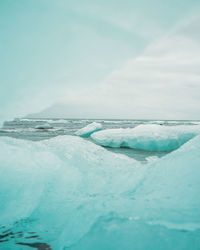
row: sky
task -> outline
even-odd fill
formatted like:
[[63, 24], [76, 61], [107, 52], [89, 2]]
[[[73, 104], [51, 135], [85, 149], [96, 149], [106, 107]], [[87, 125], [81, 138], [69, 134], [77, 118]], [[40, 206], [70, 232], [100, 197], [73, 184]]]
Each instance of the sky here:
[[200, 23], [200, 7], [199, 0], [139, 0], [75, 0], [0, 0], [0, 120], [16, 117], [26, 116], [27, 114], [34, 113], [38, 116], [76, 118], [115, 118], [148, 119], [200, 119], [200, 37], [199, 33]]

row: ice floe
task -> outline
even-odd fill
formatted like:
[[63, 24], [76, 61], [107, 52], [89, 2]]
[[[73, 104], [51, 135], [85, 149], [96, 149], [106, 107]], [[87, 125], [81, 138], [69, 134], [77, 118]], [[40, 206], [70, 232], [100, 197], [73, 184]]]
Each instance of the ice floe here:
[[102, 127], [101, 123], [98, 123], [94, 122], [89, 124], [88, 125], [83, 128], [82, 128], [75, 132], [76, 135], [83, 137], [88, 137], [93, 133], [102, 129]]
[[144, 150], [151, 151], [171, 151], [178, 148], [183, 144], [200, 133], [200, 126], [196, 125], [184, 126], [185, 125], [175, 126], [166, 126], [151, 124], [153, 125], [140, 125], [134, 128], [122, 129], [108, 129], [93, 133], [91, 137], [95, 143], [103, 146], [112, 147], [125, 147]]

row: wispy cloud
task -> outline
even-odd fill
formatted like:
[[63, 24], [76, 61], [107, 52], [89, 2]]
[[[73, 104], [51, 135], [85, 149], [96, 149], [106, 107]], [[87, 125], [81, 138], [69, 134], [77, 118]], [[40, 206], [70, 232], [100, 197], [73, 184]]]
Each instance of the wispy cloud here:
[[[90, 0], [78, 1], [69, 0], [47, 1], [5, 1], [0, 4], [0, 24], [1, 28], [0, 45], [1, 60], [0, 67], [0, 117], [19, 116], [41, 110], [60, 99], [62, 93], [69, 108], [67, 113], [63, 110], [64, 115], [76, 115], [78, 111], [85, 116], [142, 117], [170, 117], [170, 113], [174, 115], [175, 110], [171, 103], [177, 106], [176, 111], [179, 117], [183, 117], [188, 109], [187, 113], [192, 117], [192, 110], [196, 110], [198, 106], [199, 58], [199, 21], [193, 21], [193, 17], [188, 19], [160, 42], [155, 42], [163, 36], [183, 17], [193, 8], [197, 0], [185, 1], [175, 0], [171, 1], [155, 0], [126, 0], [94, 1]], [[186, 100], [190, 103], [185, 108], [184, 104]], [[169, 97], [176, 92], [176, 97]], [[195, 15], [200, 16], [197, 10]], [[143, 53], [147, 46], [150, 47]]]
[[[80, 103], [80, 107], [83, 105], [88, 111], [88, 115], [98, 116], [132, 118], [148, 118], [171, 119], [200, 119], [200, 37], [198, 37], [200, 18], [197, 17], [185, 23], [163, 40], [149, 47], [144, 54], [135, 59], [129, 61], [120, 69], [110, 74], [102, 84], [82, 95], [74, 95], [74, 101], [71, 94], [71, 100], [67, 104]], [[96, 107], [102, 107], [97, 109], [95, 110]]]

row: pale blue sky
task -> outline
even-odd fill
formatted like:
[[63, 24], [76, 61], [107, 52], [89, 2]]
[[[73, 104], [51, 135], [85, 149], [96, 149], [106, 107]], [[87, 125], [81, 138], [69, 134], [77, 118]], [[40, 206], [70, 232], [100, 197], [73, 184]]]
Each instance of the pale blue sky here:
[[1, 117], [6, 117], [9, 112], [13, 117], [33, 111], [38, 111], [56, 101], [63, 89], [68, 90], [87, 88], [93, 87], [102, 81], [114, 70], [118, 69], [125, 61], [138, 56], [151, 44], [163, 37], [191, 12], [195, 9], [198, 0], [139, 0], [100, 0], [84, 0], [80, 1], [70, 0], [0, 0], [0, 113]]

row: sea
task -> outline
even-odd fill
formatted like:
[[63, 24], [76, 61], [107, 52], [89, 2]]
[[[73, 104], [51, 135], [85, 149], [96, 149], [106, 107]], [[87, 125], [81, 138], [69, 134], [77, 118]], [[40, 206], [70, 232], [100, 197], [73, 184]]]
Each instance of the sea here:
[[[75, 135], [75, 132], [93, 122], [97, 122], [102, 124], [102, 129], [128, 128], [133, 128], [139, 125], [144, 124], [160, 124], [164, 126], [194, 125], [200, 124], [199, 120], [193, 121], [195, 120], [150, 120], [116, 119], [76, 119], [42, 118], [16, 118], [13, 120], [4, 122], [2, 127], [0, 130], [0, 136], [7, 136], [19, 139], [35, 141], [45, 140], [49, 139], [53, 137], [65, 135]], [[124, 154], [141, 162], [146, 162], [153, 159], [152, 157], [162, 157], [170, 152], [153, 152], [141, 150], [126, 148], [116, 148], [104, 147], [108, 150], [117, 153]], [[38, 129], [36, 127], [44, 124], [48, 124], [52, 127], [49, 129]], [[91, 140], [91, 138], [85, 138], [85, 140]]]

